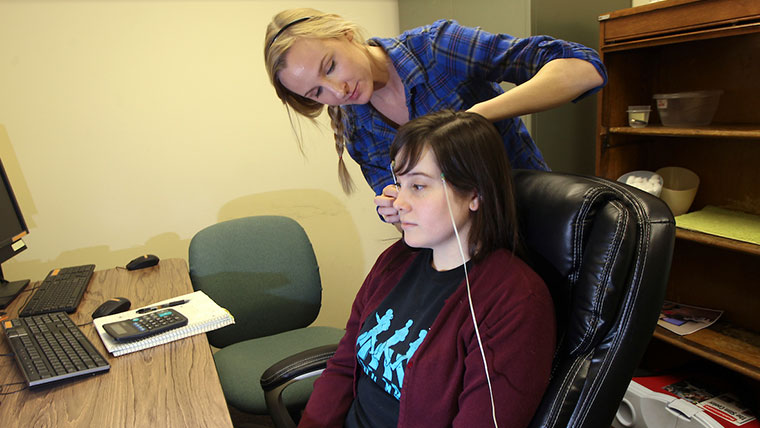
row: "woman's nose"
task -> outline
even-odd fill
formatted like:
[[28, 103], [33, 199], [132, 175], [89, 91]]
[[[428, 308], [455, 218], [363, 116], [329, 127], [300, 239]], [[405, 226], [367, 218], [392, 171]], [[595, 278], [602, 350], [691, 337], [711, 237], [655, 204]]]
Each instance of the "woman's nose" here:
[[346, 82], [342, 82], [330, 80], [328, 83], [328, 86], [333, 93], [335, 97], [340, 99], [345, 98], [348, 93], [348, 85]]

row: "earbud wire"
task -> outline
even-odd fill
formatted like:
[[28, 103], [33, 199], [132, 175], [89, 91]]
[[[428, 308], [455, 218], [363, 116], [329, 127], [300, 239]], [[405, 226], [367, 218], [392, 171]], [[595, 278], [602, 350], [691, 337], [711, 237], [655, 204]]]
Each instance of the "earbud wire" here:
[[489, 390], [494, 427], [498, 428], [498, 424], [496, 419], [495, 406], [495, 402], [486, 357], [484, 351], [472, 300], [465, 255], [463, 249], [457, 228], [448, 194], [448, 190], [445, 176], [441, 173], [441, 178], [443, 183], [445, 196], [449, 213], [460, 253], [463, 261], [463, 265], [466, 283], [466, 287], [471, 315], [478, 343], [484, 366], [486, 378]]

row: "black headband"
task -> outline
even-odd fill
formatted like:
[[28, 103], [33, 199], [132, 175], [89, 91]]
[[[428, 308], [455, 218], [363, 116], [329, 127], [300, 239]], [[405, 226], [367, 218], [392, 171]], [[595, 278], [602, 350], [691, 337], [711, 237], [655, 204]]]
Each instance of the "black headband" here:
[[279, 36], [287, 29], [293, 25], [310, 19], [314, 17], [310, 16], [306, 16], [308, 17], [304, 17], [294, 20], [287, 24], [282, 27], [275, 35], [269, 43], [267, 48], [269, 49]]

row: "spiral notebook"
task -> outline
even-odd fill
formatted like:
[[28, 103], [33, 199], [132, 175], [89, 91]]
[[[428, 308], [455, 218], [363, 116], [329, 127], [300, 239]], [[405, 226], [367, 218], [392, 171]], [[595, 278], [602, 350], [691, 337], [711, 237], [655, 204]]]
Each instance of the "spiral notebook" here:
[[188, 325], [132, 342], [118, 343], [104, 330], [103, 325], [109, 323], [133, 318], [142, 315], [137, 313], [137, 309], [117, 314], [96, 318], [94, 324], [97, 331], [108, 352], [115, 356], [119, 356], [129, 353], [142, 350], [191, 336], [220, 328], [230, 324], [234, 324], [234, 318], [228, 311], [217, 304], [202, 291], [195, 292], [158, 302], [149, 306], [156, 306], [187, 299], [186, 303], [171, 307], [188, 318]]

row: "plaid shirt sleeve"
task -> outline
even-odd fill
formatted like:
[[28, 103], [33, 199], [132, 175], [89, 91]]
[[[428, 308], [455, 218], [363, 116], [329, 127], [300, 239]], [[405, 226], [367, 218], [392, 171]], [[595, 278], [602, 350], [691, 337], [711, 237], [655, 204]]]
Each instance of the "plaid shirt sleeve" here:
[[493, 34], [477, 28], [460, 26], [456, 21], [439, 20], [432, 25], [428, 34], [432, 37], [431, 44], [435, 61], [453, 74], [463, 75], [492, 82], [510, 82], [516, 84], [524, 83], [535, 75], [547, 63], [558, 58], [576, 58], [584, 60], [592, 64], [604, 79], [603, 84], [582, 95], [579, 99], [599, 90], [607, 81], [606, 70], [596, 51], [583, 45], [546, 36], [535, 36], [524, 38], [518, 38], [504, 34]]

